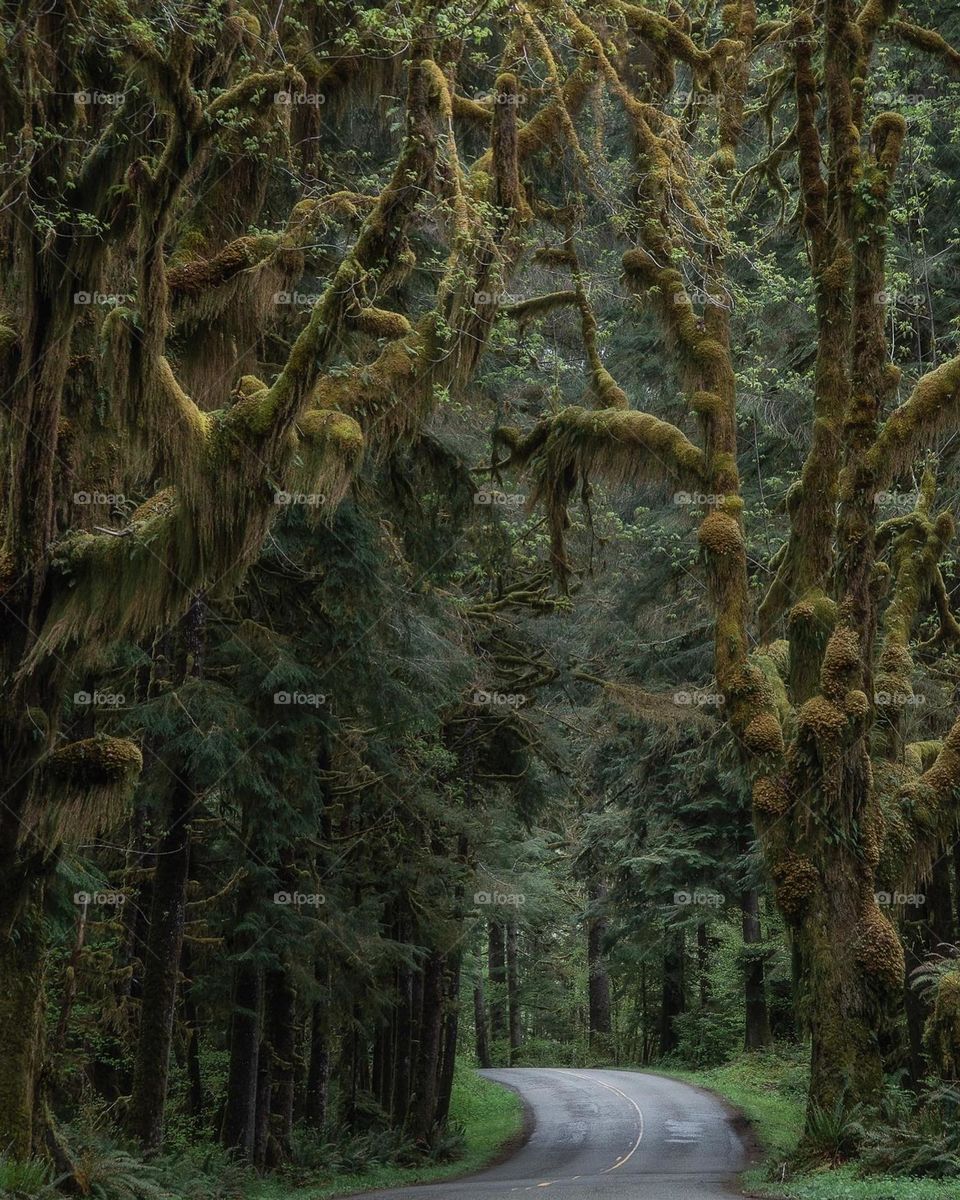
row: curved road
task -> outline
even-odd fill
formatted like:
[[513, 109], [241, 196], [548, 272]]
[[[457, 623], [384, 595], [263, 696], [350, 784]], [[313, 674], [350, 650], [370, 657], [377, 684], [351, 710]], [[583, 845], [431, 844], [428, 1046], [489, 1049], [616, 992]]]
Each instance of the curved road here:
[[676, 1081], [629, 1071], [521, 1068], [484, 1071], [486, 1077], [510, 1086], [521, 1094], [534, 1121], [529, 1140], [504, 1162], [464, 1179], [366, 1194], [384, 1200], [519, 1200], [535, 1193], [551, 1200], [717, 1200], [737, 1195], [734, 1175], [746, 1165], [747, 1153], [726, 1109], [713, 1097]]

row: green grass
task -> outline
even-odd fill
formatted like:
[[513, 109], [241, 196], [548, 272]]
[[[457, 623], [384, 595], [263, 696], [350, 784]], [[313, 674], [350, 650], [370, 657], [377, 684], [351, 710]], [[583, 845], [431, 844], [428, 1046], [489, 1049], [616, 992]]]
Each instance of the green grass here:
[[299, 1189], [284, 1188], [273, 1180], [256, 1192], [256, 1200], [297, 1200], [324, 1200], [363, 1191], [444, 1180], [477, 1171], [493, 1160], [505, 1145], [520, 1133], [523, 1123], [523, 1107], [517, 1093], [485, 1079], [469, 1068], [458, 1068], [451, 1098], [450, 1120], [465, 1129], [465, 1152], [453, 1162], [431, 1166], [406, 1168], [390, 1165], [378, 1165], [359, 1173], [319, 1177], [307, 1187]]
[[717, 1093], [743, 1112], [751, 1123], [766, 1160], [764, 1165], [745, 1171], [741, 1183], [747, 1196], [791, 1200], [959, 1200], [960, 1179], [941, 1181], [888, 1176], [859, 1177], [853, 1163], [834, 1169], [823, 1168], [787, 1177], [784, 1182], [777, 1182], [794, 1150], [803, 1127], [807, 1076], [805, 1056], [785, 1050], [746, 1055], [717, 1068], [692, 1071], [673, 1070], [662, 1073]]
[[688, 1071], [668, 1071], [671, 1077], [714, 1091], [728, 1100], [748, 1118], [766, 1155], [775, 1162], [785, 1161], [795, 1149], [803, 1128], [807, 1078], [806, 1054], [784, 1050], [745, 1055], [719, 1067]]

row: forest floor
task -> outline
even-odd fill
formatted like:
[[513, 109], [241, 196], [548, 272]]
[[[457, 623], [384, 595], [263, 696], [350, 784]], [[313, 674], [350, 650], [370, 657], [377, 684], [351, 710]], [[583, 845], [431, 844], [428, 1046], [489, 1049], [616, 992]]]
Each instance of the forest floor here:
[[664, 1073], [718, 1094], [740, 1110], [750, 1122], [765, 1161], [743, 1173], [742, 1183], [746, 1196], [772, 1200], [959, 1200], [960, 1182], [956, 1179], [938, 1180], [882, 1175], [861, 1176], [854, 1163], [799, 1172], [789, 1162], [796, 1148], [804, 1118], [807, 1068], [806, 1055], [787, 1048], [768, 1053], [743, 1056], [719, 1067], [693, 1071], [673, 1070]]

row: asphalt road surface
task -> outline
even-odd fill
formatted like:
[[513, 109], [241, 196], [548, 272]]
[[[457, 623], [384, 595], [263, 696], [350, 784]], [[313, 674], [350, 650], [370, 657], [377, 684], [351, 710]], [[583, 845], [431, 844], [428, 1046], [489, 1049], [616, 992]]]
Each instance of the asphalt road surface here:
[[502, 1163], [463, 1179], [366, 1194], [369, 1200], [520, 1200], [526, 1194], [557, 1200], [726, 1200], [738, 1194], [734, 1175], [746, 1165], [747, 1153], [725, 1106], [711, 1096], [681, 1083], [651, 1075], [611, 1070], [517, 1068], [483, 1071], [488, 1078], [509, 1085], [522, 1095], [532, 1119], [532, 1132], [524, 1145]]

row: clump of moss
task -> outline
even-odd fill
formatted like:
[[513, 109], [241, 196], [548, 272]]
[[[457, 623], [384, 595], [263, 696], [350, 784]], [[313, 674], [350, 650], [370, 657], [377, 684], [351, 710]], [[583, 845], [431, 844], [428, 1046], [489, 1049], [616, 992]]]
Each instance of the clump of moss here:
[[150, 496], [134, 510], [130, 517], [130, 524], [146, 521], [158, 516], [163, 516], [170, 512], [176, 501], [176, 490], [172, 487], [167, 487]]
[[814, 696], [804, 703], [798, 714], [798, 730], [811, 735], [818, 744], [837, 740], [846, 726], [846, 714], [838, 707], [824, 696]]
[[803, 914], [811, 897], [820, 884], [819, 874], [810, 859], [805, 856], [788, 851], [773, 865], [772, 872], [775, 883], [775, 899], [780, 910], [790, 921], [795, 921]]
[[744, 731], [743, 740], [747, 749], [757, 755], [781, 753], [783, 749], [783, 737], [780, 724], [775, 715], [767, 711], [758, 715], [751, 720]]
[[752, 792], [754, 807], [760, 812], [767, 816], [779, 816], [786, 812], [789, 807], [789, 795], [781, 779], [764, 775], [754, 781]]
[[866, 718], [869, 713], [870, 704], [866, 693], [859, 689], [852, 689], [843, 696], [843, 710], [849, 719], [858, 721]]
[[115, 824], [124, 812], [142, 768], [142, 755], [138, 746], [128, 739], [98, 735], [59, 747], [45, 761], [43, 767], [43, 786], [37, 789], [37, 802], [28, 807], [24, 828], [33, 828], [52, 846], [65, 839], [89, 837]]
[[743, 535], [738, 521], [727, 513], [714, 509], [706, 516], [699, 527], [698, 536], [701, 546], [710, 553], [721, 556], [740, 552], [743, 547]]
[[825, 693], [832, 698], [837, 698], [847, 691], [855, 673], [861, 665], [861, 647], [859, 635], [849, 626], [840, 626], [833, 631], [826, 645], [821, 667], [821, 684]]
[[54, 752], [48, 760], [48, 768], [53, 775], [66, 780], [78, 786], [112, 783], [139, 775], [143, 764], [142, 755], [138, 745], [127, 739], [100, 735], [95, 737], [72, 742]]
[[903, 984], [905, 965], [902, 945], [890, 921], [873, 902], [859, 921], [854, 947], [855, 959], [864, 972], [892, 989], [900, 989]]

